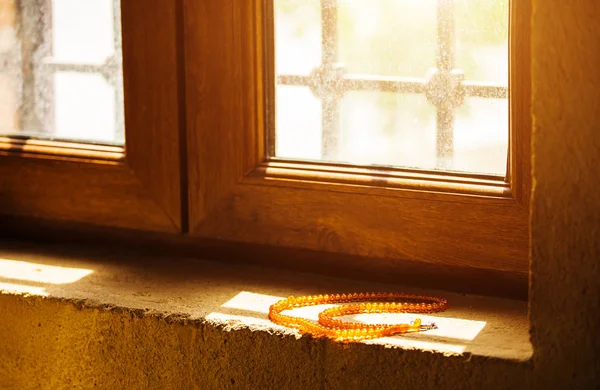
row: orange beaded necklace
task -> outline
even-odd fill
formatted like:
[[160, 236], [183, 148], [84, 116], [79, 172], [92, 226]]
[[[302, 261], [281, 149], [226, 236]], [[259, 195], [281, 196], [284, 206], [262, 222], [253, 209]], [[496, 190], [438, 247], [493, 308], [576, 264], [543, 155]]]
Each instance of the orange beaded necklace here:
[[[359, 341], [404, 333], [424, 331], [436, 328], [435, 324], [421, 325], [421, 319], [416, 319], [412, 324], [366, 324], [342, 321], [334, 318], [339, 316], [366, 313], [431, 313], [444, 311], [449, 306], [446, 299], [436, 297], [394, 293], [354, 293], [350, 294], [323, 295], [295, 297], [291, 296], [271, 305], [268, 316], [271, 321], [280, 325], [297, 328], [302, 333], [309, 333], [316, 337], [327, 337], [338, 341], [347, 342]], [[319, 322], [281, 314], [283, 311], [302, 307], [337, 303], [354, 303], [349, 305], [343, 305], [327, 309], [319, 313]]]

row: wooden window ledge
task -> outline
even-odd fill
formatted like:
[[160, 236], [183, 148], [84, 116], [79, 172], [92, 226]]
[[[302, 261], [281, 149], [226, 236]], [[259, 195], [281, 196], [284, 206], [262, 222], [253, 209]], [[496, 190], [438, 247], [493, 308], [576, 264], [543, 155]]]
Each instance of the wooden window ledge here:
[[[400, 388], [402, 384], [449, 388], [524, 388], [529, 377], [532, 348], [530, 344], [526, 302], [329, 278], [263, 268], [182, 259], [142, 258], [134, 254], [102, 253], [79, 247], [39, 246], [11, 241], [0, 245], [0, 339], [7, 341], [0, 349], [5, 370], [0, 370], [0, 386], [27, 387], [48, 382], [60, 385], [79, 383], [84, 386], [90, 380], [102, 387], [137, 383], [152, 388], [229, 388], [326, 388], [375, 386]], [[432, 316], [440, 329], [424, 333], [378, 339], [366, 344], [344, 344], [298, 335], [295, 331], [272, 324], [267, 318], [268, 306], [279, 297], [362, 291], [397, 291], [445, 296], [452, 305], [448, 311]]]

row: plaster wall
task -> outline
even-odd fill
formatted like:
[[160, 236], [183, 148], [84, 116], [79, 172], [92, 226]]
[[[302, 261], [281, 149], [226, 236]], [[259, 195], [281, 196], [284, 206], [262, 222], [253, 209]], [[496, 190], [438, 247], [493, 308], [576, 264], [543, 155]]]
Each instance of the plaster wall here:
[[532, 27], [533, 130], [533, 169], [534, 185], [531, 228], [532, 248], [530, 300], [531, 333], [534, 350], [534, 384], [536, 389], [573, 389], [600, 388], [600, 245], [600, 2], [596, 0], [534, 0]]
[[152, 315], [142, 310], [97, 306], [72, 300], [5, 294], [0, 296], [0, 357], [0, 389], [197, 389], [382, 389], [405, 388], [434, 389], [491, 389], [524, 388], [531, 368], [527, 362], [476, 356], [450, 356], [418, 350], [403, 350], [363, 344], [345, 345], [324, 340], [277, 335], [247, 327], [231, 331], [202, 320], [191, 320], [177, 316]]

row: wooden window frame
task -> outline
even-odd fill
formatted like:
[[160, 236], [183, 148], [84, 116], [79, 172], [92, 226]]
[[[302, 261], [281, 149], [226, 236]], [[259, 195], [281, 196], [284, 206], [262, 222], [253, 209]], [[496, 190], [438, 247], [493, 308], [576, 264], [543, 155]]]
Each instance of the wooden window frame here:
[[183, 130], [184, 126], [181, 62], [182, 55], [181, 2], [167, 0], [153, 1], [151, 7], [144, 1], [122, 0], [121, 7], [125, 120], [125, 147], [105, 146], [72, 142], [55, 142], [6, 136], [0, 138], [0, 201], [3, 213], [54, 220], [64, 220], [115, 227], [177, 233], [186, 227], [186, 203], [182, 201], [182, 159], [185, 155]]
[[363, 268], [392, 267], [406, 261], [454, 267], [463, 267], [506, 272], [523, 276], [528, 275], [530, 170], [530, 49], [529, 45], [531, 5], [529, 0], [510, 0], [510, 70], [509, 79], [510, 129], [508, 174], [505, 181], [469, 175], [398, 169], [372, 169], [356, 166], [269, 159], [265, 145], [269, 119], [267, 102], [273, 98], [272, 48], [265, 41], [265, 23], [271, 23], [263, 0], [205, 2], [193, 0], [184, 0], [184, 24], [188, 158], [189, 218], [190, 234], [194, 236], [351, 255], [372, 259]]

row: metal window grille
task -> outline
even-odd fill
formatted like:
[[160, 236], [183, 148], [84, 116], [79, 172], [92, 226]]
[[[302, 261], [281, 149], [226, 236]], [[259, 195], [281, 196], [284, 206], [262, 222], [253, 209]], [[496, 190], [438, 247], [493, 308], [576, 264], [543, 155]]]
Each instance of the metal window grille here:
[[[15, 0], [17, 37], [19, 44], [12, 61], [4, 61], [1, 65], [0, 72], [20, 73], [21, 87], [17, 94], [20, 98], [18, 129], [24, 133], [41, 134], [52, 137], [55, 133], [54, 120], [53, 76], [58, 72], [72, 72], [102, 75], [115, 92], [115, 139], [118, 144], [124, 140], [122, 70], [121, 17], [120, 0], [112, 0], [113, 15], [114, 53], [101, 64], [72, 63], [60, 62], [52, 57], [52, 0]], [[82, 140], [86, 136], [82, 133]]]
[[346, 74], [343, 67], [338, 62], [338, 47], [337, 26], [338, 0], [321, 0], [322, 50], [322, 63], [307, 76], [293, 75], [279, 75], [276, 82], [281, 85], [306, 86], [322, 101], [322, 160], [336, 161], [338, 157], [340, 129], [340, 102], [347, 91], [375, 91], [405, 93], [424, 93], [428, 101], [437, 109], [436, 134], [436, 148], [437, 166], [441, 168], [447, 167], [453, 157], [454, 148], [453, 135], [455, 110], [463, 103], [465, 97], [508, 98], [508, 88], [504, 86], [486, 85], [482, 83], [465, 81], [463, 72], [459, 69], [455, 69], [455, 43], [454, 0], [437, 0], [437, 61], [436, 68], [427, 79], [418, 79], [398, 77], [386, 77]]

